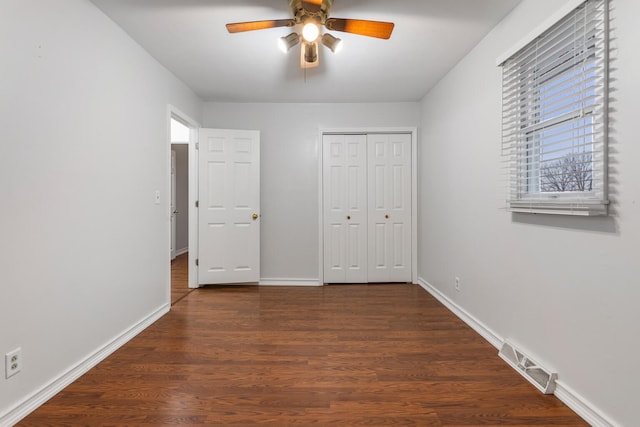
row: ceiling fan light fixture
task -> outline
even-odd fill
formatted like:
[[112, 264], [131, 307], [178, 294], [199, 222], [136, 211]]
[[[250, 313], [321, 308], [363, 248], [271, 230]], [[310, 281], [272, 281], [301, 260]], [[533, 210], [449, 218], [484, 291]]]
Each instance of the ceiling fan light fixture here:
[[285, 53], [286, 53], [293, 47], [299, 43], [300, 39], [299, 35], [295, 32], [283, 37], [282, 37], [278, 40], [278, 44], [281, 50]]
[[318, 25], [313, 21], [308, 21], [304, 26], [302, 32], [302, 36], [306, 42], [311, 43], [315, 42], [319, 36], [320, 32]]
[[303, 64], [305, 67], [313, 66], [317, 65], [318, 59], [318, 44], [315, 42], [311, 43], [304, 43], [302, 50], [302, 54]]
[[286, 53], [297, 44], [301, 44], [300, 53], [300, 64], [303, 69], [317, 67], [319, 63], [320, 42], [334, 53], [338, 53], [343, 46], [342, 40], [330, 34], [323, 34], [323, 29], [382, 39], [389, 39], [395, 26], [393, 22], [374, 21], [348, 18], [335, 18], [331, 16], [331, 8], [334, 0], [288, 0], [292, 18], [282, 19], [238, 22], [225, 24], [229, 33], [237, 33], [283, 27], [296, 28], [294, 32], [278, 40], [280, 49]]
[[342, 50], [343, 46], [343, 41], [339, 38], [333, 36], [333, 35], [327, 33], [322, 36], [322, 43], [334, 53], [338, 53]]

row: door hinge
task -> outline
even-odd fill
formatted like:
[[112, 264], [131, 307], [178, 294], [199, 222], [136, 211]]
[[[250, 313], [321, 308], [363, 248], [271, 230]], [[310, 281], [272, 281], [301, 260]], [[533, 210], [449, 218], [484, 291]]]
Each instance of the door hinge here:
[[195, 262], [196, 266], [199, 266], [199, 259], [196, 259]]
[[195, 203], [195, 207], [198, 208], [199, 208], [199, 201], [196, 201]]

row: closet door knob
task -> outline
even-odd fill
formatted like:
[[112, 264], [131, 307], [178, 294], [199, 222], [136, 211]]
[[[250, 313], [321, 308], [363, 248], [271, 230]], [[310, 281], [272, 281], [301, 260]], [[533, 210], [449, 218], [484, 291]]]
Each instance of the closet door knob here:
[[385, 219], [389, 219], [389, 215], [387, 213], [385, 216]]
[[347, 216], [347, 220], [350, 220], [351, 218], [351, 216]]
[[252, 219], [254, 220], [257, 220], [259, 216], [257, 213], [255, 213], [252, 215]]

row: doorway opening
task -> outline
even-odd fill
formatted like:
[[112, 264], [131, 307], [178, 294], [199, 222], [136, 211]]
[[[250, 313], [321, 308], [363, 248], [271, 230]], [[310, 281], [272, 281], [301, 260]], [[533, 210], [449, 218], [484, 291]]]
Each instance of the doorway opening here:
[[195, 222], [192, 216], [196, 214], [192, 207], [195, 182], [192, 175], [196, 173], [194, 160], [196, 145], [196, 137], [198, 124], [170, 105], [168, 110], [169, 160], [169, 180], [168, 184], [170, 229], [170, 275], [169, 298], [172, 306], [192, 291], [193, 274], [191, 264], [195, 264], [195, 253], [190, 253], [190, 249], [196, 246], [193, 240]]

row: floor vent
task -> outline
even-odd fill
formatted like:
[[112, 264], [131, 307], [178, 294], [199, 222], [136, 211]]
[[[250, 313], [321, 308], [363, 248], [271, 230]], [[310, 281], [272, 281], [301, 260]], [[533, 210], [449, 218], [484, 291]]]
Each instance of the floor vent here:
[[505, 340], [499, 352], [499, 356], [503, 359], [537, 388], [545, 394], [553, 394], [555, 387], [555, 381], [558, 375], [542, 367], [519, 349], [509, 342]]

